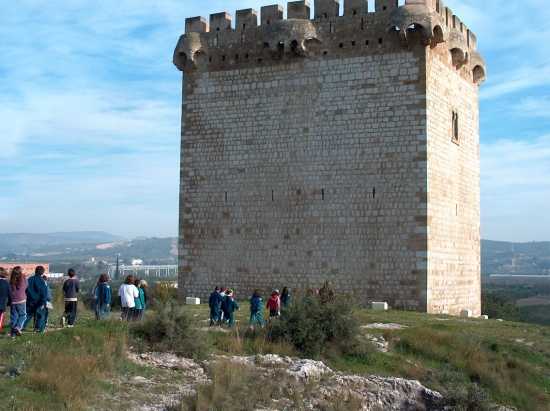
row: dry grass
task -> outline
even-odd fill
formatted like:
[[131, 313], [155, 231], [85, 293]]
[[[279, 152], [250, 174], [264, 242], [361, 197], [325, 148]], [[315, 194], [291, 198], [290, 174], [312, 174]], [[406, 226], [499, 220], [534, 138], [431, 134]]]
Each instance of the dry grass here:
[[275, 369], [263, 374], [257, 369], [248, 365], [227, 360], [220, 360], [210, 364], [205, 368], [212, 383], [200, 386], [195, 396], [184, 399], [179, 409], [183, 411], [210, 411], [215, 410], [234, 411], [239, 410], [244, 411], [257, 409], [260, 405], [272, 409], [299, 409], [302, 398], [299, 383], [289, 374], [283, 370]]
[[267, 339], [264, 332], [256, 329], [252, 330], [247, 327], [236, 327], [229, 333], [217, 333], [210, 338], [214, 340], [215, 347], [222, 352], [231, 355], [245, 355], [266, 354], [270, 353], [282, 356], [291, 356], [295, 355], [295, 351], [290, 343], [284, 342], [274, 342]]

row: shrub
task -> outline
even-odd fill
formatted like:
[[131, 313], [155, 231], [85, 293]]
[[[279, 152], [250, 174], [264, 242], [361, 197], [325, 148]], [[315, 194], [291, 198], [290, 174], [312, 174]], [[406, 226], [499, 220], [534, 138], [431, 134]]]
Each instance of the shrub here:
[[202, 334], [197, 330], [191, 318], [182, 310], [180, 306], [174, 305], [168, 308], [162, 308], [155, 311], [148, 311], [145, 321], [133, 325], [133, 330], [136, 336], [143, 338], [147, 341], [152, 344], [154, 349], [160, 351], [170, 350], [177, 354], [193, 358], [201, 358], [206, 356], [206, 346], [203, 342]]
[[355, 305], [354, 297], [347, 295], [322, 299], [315, 294], [294, 300], [288, 307], [284, 307], [279, 320], [270, 321], [267, 332], [268, 338], [274, 341], [288, 341], [301, 353], [312, 356], [321, 355], [341, 354], [354, 355], [359, 347], [357, 322], [351, 315]]
[[215, 410], [234, 411], [260, 409], [287, 409], [291, 405], [291, 409], [300, 409], [300, 404], [302, 400], [299, 384], [290, 374], [281, 369], [273, 369], [266, 375], [254, 368], [244, 364], [222, 359], [214, 362], [208, 362], [205, 369], [212, 383], [199, 385], [196, 394], [190, 397], [183, 397], [181, 405], [173, 410], [192, 411], [206, 411]]
[[497, 318], [510, 321], [518, 321], [520, 316], [519, 308], [516, 305], [516, 301], [515, 299], [497, 291], [489, 292], [484, 291], [482, 294], [482, 300], [481, 305], [482, 313], [489, 316], [489, 318]]
[[173, 300], [177, 300], [177, 290], [170, 281], [160, 281], [152, 286], [151, 292], [149, 293], [149, 297], [153, 303], [151, 304], [155, 309], [159, 306], [166, 306], [167, 303]]

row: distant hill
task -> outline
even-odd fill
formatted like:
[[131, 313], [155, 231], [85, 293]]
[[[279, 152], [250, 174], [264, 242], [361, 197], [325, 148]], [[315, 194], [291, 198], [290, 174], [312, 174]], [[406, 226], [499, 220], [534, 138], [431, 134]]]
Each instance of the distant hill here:
[[28, 253], [33, 252], [43, 247], [63, 245], [90, 244], [97, 244], [107, 242], [123, 241], [124, 237], [110, 234], [105, 232], [86, 231], [80, 232], [64, 232], [46, 233], [42, 234], [38, 233], [16, 233], [0, 234], [0, 256], [10, 253]]
[[550, 274], [550, 241], [539, 242], [517, 243], [486, 240], [482, 240], [481, 245], [481, 255], [482, 275], [487, 276], [492, 274], [515, 275], [546, 275]]

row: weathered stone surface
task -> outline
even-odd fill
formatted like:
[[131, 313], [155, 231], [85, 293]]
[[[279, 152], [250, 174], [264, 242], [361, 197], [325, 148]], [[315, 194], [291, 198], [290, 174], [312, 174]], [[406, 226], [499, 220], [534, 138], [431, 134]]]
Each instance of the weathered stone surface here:
[[291, 3], [297, 19], [283, 20], [281, 6], [262, 8], [261, 25], [257, 25], [258, 14], [252, 9], [238, 11], [239, 26], [227, 28], [228, 13], [215, 14], [216, 28], [206, 27], [206, 19], [191, 19], [174, 52], [174, 64], [184, 72], [181, 165], [179, 259], [179, 297], [207, 297], [217, 283], [234, 288], [237, 299], [247, 299], [255, 288], [266, 290], [288, 286], [296, 293], [320, 287], [327, 275], [333, 277], [336, 291], [355, 291], [364, 297], [364, 304], [386, 300], [390, 308], [454, 314], [466, 309], [480, 316], [480, 228], [478, 86], [485, 77], [485, 64], [476, 49], [475, 35], [439, 1], [410, 1], [396, 9], [394, 1], [378, 0], [374, 13], [367, 13], [365, 1], [345, 0], [343, 16], [334, 15], [331, 2], [322, 0], [323, 14], [309, 21], [307, 4]]

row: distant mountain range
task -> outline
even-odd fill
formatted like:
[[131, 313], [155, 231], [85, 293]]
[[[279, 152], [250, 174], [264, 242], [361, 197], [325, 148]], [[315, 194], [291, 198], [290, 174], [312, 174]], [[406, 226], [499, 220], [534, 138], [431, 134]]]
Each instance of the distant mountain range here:
[[62, 245], [89, 244], [96, 244], [121, 241], [125, 241], [124, 237], [113, 235], [105, 232], [95, 231], [83, 231], [79, 232], [59, 232], [39, 234], [31, 233], [16, 233], [0, 234], [0, 256], [9, 253], [14, 253], [31, 252], [44, 247]]
[[[122, 259], [137, 258], [150, 262], [172, 264], [177, 260], [177, 238], [150, 238], [140, 237], [130, 241], [120, 236], [113, 235], [105, 232], [84, 231], [82, 232], [59, 232], [43, 234], [18, 233], [14, 234], [0, 234], [0, 259], [7, 257], [14, 260], [38, 260], [46, 262], [63, 261], [77, 258], [80, 260], [88, 258], [102, 259], [112, 262], [116, 255], [120, 255]], [[481, 270], [484, 277], [492, 274], [509, 275], [550, 275], [550, 241], [540, 242], [519, 243], [485, 240], [481, 241]]]

